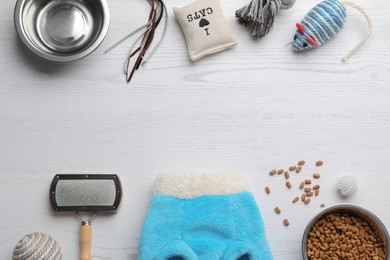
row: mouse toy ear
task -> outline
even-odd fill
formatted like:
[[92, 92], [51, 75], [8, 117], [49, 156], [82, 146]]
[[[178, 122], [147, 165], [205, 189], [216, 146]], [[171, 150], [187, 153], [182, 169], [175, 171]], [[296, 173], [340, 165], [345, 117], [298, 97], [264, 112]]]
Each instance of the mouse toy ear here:
[[313, 37], [309, 36], [307, 36], [307, 40], [315, 47], [317, 46], [317, 44], [314, 40]]
[[303, 28], [300, 23], [296, 23], [296, 26], [300, 33], [303, 33], [301, 34], [305, 35], [305, 32]]

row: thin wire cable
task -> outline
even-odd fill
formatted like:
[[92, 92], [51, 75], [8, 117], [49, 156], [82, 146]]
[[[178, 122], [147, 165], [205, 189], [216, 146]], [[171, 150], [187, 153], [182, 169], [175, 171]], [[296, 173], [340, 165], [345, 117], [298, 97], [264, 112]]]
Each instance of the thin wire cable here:
[[138, 48], [134, 50], [135, 47], [138, 42], [143, 38], [144, 34], [143, 34], [139, 36], [134, 42], [131, 47], [125, 63], [124, 72], [126, 74], [127, 74], [129, 69], [130, 63], [129, 65], [130, 60], [129, 57], [132, 57], [135, 53], [133, 52], [136, 52], [139, 47]]
[[142, 66], [147, 62], [159, 47], [164, 39], [165, 39], [167, 29], [168, 19], [168, 14], [165, 3], [161, 0], [160, 2], [162, 3], [162, 8], [165, 10], [162, 12], [165, 12], [165, 18], [164, 27], [162, 35], [160, 39], [156, 45], [150, 52], [147, 57], [143, 58], [143, 61]]
[[146, 28], [147, 31], [147, 28], [150, 24], [151, 23], [149, 20], [149, 22], [136, 29], [127, 35], [117, 42], [107, 49], [104, 53], [106, 54], [108, 53], [117, 47], [131, 37], [143, 29]]
[[149, 21], [152, 21], [151, 28], [147, 31], [145, 33], [141, 42], [141, 44], [139, 48], [128, 57], [128, 63], [126, 64], [130, 64], [130, 60], [135, 54], [135, 53], [139, 52], [139, 54], [130, 73], [126, 72], [126, 80], [129, 84], [135, 72], [139, 67], [142, 61], [143, 56], [150, 46], [153, 40], [157, 22], [161, 21], [161, 14], [157, 20], [157, 6], [155, 6], [155, 4], [154, 0], [152, 0], [151, 2], [150, 0], [151, 6], [151, 11], [149, 17]]
[[[155, 12], [156, 14], [158, 9], [159, 11], [159, 13], [158, 18], [156, 22], [156, 25], [154, 29], [152, 34], [148, 35], [150, 36], [153, 35], [153, 39], [154, 37], [155, 31], [159, 24], [160, 24], [162, 17], [163, 19], [164, 12], [165, 10], [166, 16], [167, 14], [167, 12], [163, 1], [161, 0], [157, 0], [159, 4], [159, 6], [156, 6]], [[143, 64], [146, 60], [144, 56], [145, 56], [146, 52], [145, 50], [145, 52], [141, 57], [142, 62], [139, 65], [138, 63], [137, 70], [141, 64], [142, 66]], [[157, 48], [159, 44], [158, 44], [153, 48]], [[165, 31], [166, 26], [165, 24], [164, 29]], [[154, 49], [152, 49], [152, 54], [154, 51]], [[150, 41], [149, 48], [151, 44], [151, 42]], [[151, 2], [149, 0], [147, 1]], [[167, 16], [166, 17], [167, 20]]]
[[[166, 34], [167, 24], [168, 19], [167, 10], [163, 0], [147, 0], [151, 7], [149, 15], [148, 22], [127, 35], [110, 47], [105, 51], [106, 54], [113, 50], [128, 39], [135, 35], [141, 31], [143, 31], [140, 35], [134, 42], [131, 47], [126, 59], [124, 66], [124, 72], [126, 76], [126, 80], [129, 84], [136, 70], [147, 61], [149, 60], [152, 55], [160, 45], [164, 38]], [[151, 46], [154, 38], [156, 29], [159, 25], [164, 15], [165, 12], [165, 19], [163, 32], [161, 37], [157, 43], [150, 51], [146, 57], [146, 54]], [[135, 61], [136, 62], [132, 62], [133, 58], [138, 52], [138, 55]], [[139, 47], [136, 48], [137, 44]], [[133, 65], [131, 68], [131, 63]]]

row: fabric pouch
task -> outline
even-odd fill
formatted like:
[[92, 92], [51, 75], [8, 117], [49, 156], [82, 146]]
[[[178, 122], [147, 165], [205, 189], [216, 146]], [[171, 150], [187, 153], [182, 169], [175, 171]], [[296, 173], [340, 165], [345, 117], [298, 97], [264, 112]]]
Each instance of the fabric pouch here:
[[219, 0], [198, 0], [184, 7], [180, 8], [173, 7], [173, 11], [185, 37], [190, 58], [193, 61], [197, 60], [207, 55], [227, 49], [237, 44], [233, 34], [228, 26], [220, 6]]
[[240, 175], [214, 174], [186, 174], [165, 174], [158, 177], [155, 185], [154, 192], [144, 224], [140, 241], [138, 260], [273, 260], [272, 254], [267, 241], [263, 221], [254, 198], [250, 192], [244, 179]]

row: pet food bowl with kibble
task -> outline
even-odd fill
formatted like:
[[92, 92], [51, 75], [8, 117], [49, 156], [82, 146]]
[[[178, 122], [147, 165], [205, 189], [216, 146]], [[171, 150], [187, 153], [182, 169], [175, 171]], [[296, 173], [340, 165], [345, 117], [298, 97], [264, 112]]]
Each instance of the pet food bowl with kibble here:
[[[345, 255], [355, 244], [358, 249], [355, 254], [360, 255], [367, 249], [374, 250], [369, 259], [390, 259], [390, 238], [385, 226], [377, 216], [365, 209], [352, 204], [337, 204], [323, 210], [313, 217], [308, 224], [304, 232], [302, 240], [302, 252], [304, 260], [317, 259], [313, 256], [309, 256], [308, 249], [314, 247], [308, 245], [311, 236], [313, 237], [313, 241], [317, 241], [315, 247], [326, 247], [322, 249], [328, 253], [342, 254], [341, 258], [350, 259]], [[339, 216], [355, 217], [352, 227], [356, 230], [347, 234], [340, 223], [345, 220], [333, 220], [333, 223], [327, 219], [331, 214], [339, 214]], [[321, 227], [314, 228], [317, 222], [320, 223], [322, 220], [325, 226], [336, 225], [336, 229], [331, 232], [329, 230], [324, 233], [332, 234], [332, 236], [328, 235], [328, 238], [322, 236], [322, 230], [317, 230]], [[367, 225], [374, 235], [375, 233], [375, 239], [367, 237], [361, 240], [354, 238], [352, 233], [356, 232], [357, 235], [362, 232]], [[375, 252], [375, 249], [369, 249], [376, 243], [381, 244], [382, 258], [378, 257], [379, 258], [374, 257]], [[331, 240], [339, 235], [343, 235], [338, 242], [334, 243]], [[366, 223], [362, 226], [357, 223], [356, 218]], [[340, 247], [335, 249], [335, 245]], [[320, 239], [318, 239], [318, 235], [320, 235]], [[351, 242], [352, 246], [348, 246]], [[362, 260], [366, 258], [358, 258]], [[314, 252], [311, 249], [311, 254]]]
[[92, 53], [103, 41], [108, 31], [109, 25], [109, 8], [106, 0], [17, 0], [14, 16], [15, 27], [18, 35], [23, 45], [35, 55], [45, 60], [60, 63], [64, 63], [80, 59]]

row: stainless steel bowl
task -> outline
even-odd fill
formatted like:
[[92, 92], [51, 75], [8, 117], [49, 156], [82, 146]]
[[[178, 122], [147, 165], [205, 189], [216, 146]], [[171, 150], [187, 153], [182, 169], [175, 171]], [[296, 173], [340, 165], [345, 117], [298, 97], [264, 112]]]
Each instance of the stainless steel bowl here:
[[390, 239], [389, 234], [384, 225], [374, 214], [365, 209], [355, 205], [351, 204], [338, 204], [327, 208], [323, 210], [312, 218], [305, 229], [302, 241], [302, 252], [304, 260], [308, 260], [307, 251], [307, 245], [309, 233], [315, 223], [323, 217], [328, 214], [335, 213], [346, 213], [357, 217], [365, 221], [369, 224], [371, 228], [375, 230], [384, 242], [384, 248], [386, 256], [385, 260], [390, 258]]
[[14, 19], [16, 31], [24, 46], [34, 54], [48, 61], [63, 63], [80, 59], [88, 55], [96, 49], [104, 39], [107, 33], [109, 26], [109, 9], [106, 0], [18, 0], [15, 7]]

